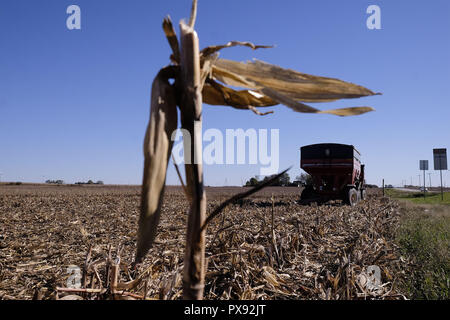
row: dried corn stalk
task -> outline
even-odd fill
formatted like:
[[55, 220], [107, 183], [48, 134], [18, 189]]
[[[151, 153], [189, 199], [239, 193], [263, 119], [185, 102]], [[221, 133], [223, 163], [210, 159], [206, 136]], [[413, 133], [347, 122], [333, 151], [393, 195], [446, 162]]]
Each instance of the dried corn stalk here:
[[[297, 112], [306, 113], [326, 113], [341, 116], [358, 115], [374, 110], [370, 107], [356, 107], [321, 111], [302, 102], [328, 102], [346, 98], [357, 98], [376, 94], [366, 88], [336, 79], [314, 76], [301, 73], [258, 61], [251, 63], [242, 63], [218, 58], [218, 53], [221, 49], [237, 46], [246, 46], [255, 50], [269, 46], [256, 46], [249, 42], [232, 41], [224, 45], [208, 47], [199, 52], [198, 38], [194, 28], [197, 11], [197, 0], [194, 0], [189, 24], [180, 23], [181, 39], [179, 43], [169, 16], [163, 21], [163, 29], [173, 52], [170, 59], [174, 66], [163, 69], [154, 81], [152, 93], [152, 109], [150, 121], [145, 140], [145, 161], [136, 262], [141, 261], [153, 243], [159, 221], [167, 167], [172, 146], [170, 136], [176, 128], [177, 120], [176, 103], [180, 110], [182, 127], [190, 132], [192, 150], [185, 150], [185, 154], [198, 155], [190, 158], [195, 159], [202, 155], [201, 134], [195, 127], [201, 127], [202, 117], [202, 101], [211, 105], [222, 105], [251, 110], [260, 115], [268, 114], [259, 112], [256, 108], [283, 104]], [[206, 197], [203, 188], [203, 171], [200, 163], [185, 164], [186, 176], [186, 184], [190, 205], [184, 267], [184, 298], [200, 300], [203, 296], [204, 273], [205, 233], [206, 225], [219, 211], [215, 211], [213, 216], [206, 218]], [[176, 79], [173, 86], [168, 83], [168, 77]], [[226, 86], [240, 87], [247, 89], [238, 91]], [[231, 202], [232, 197], [224, 206]]]
[[183, 298], [190, 300], [198, 300], [203, 298], [205, 271], [205, 231], [200, 229], [206, 218], [206, 195], [204, 191], [203, 180], [203, 170], [201, 162], [195, 159], [201, 159], [202, 151], [201, 137], [202, 115], [202, 98], [201, 89], [202, 85], [199, 54], [199, 40], [196, 32], [192, 27], [192, 21], [189, 26], [182, 22], [180, 23], [181, 35], [181, 68], [180, 73], [181, 77], [182, 91], [180, 104], [181, 118], [181, 124], [184, 129], [190, 132], [192, 150], [185, 150], [185, 155], [190, 159], [194, 159], [194, 163], [188, 162], [185, 165], [187, 188], [191, 201], [191, 206], [189, 211], [184, 265], [183, 286]]

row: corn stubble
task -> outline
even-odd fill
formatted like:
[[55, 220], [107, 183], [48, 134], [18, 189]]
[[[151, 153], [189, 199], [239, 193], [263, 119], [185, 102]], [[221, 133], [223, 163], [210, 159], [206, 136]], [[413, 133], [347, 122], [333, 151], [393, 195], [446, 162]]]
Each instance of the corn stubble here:
[[[271, 187], [224, 209], [223, 215], [210, 223], [206, 237], [205, 299], [404, 299], [396, 287], [408, 262], [403, 259], [393, 241], [393, 236], [398, 224], [398, 203], [371, 194], [368, 200], [355, 207], [341, 206], [337, 204], [304, 206], [294, 202], [298, 197], [298, 189]], [[26, 187], [2, 193], [0, 197], [0, 275], [0, 297], [4, 299], [181, 299], [183, 288], [182, 279], [187, 216], [183, 209], [188, 203], [181, 188], [167, 187], [158, 233], [146, 259], [135, 270], [130, 267], [134, 259], [137, 222], [139, 213], [140, 193], [138, 188], [124, 187], [76, 188], [55, 188], [49, 194], [37, 188]], [[208, 212], [212, 211], [225, 199], [238, 192], [238, 188], [208, 188], [209, 197]], [[379, 290], [369, 290], [365, 284], [365, 270], [372, 264], [381, 268], [382, 282]], [[75, 265], [81, 268], [81, 289], [67, 289], [68, 265]]]

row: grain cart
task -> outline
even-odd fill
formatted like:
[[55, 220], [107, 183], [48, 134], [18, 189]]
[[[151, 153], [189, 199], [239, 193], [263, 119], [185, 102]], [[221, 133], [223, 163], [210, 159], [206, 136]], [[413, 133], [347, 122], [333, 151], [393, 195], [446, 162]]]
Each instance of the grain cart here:
[[339, 199], [352, 206], [356, 205], [361, 199], [364, 200], [366, 196], [364, 181], [364, 166], [360, 161], [360, 153], [351, 145], [335, 144], [327, 143], [305, 146], [301, 148], [301, 168], [312, 177], [312, 184], [306, 186], [302, 193], [301, 198], [304, 201], [315, 201], [324, 202]]

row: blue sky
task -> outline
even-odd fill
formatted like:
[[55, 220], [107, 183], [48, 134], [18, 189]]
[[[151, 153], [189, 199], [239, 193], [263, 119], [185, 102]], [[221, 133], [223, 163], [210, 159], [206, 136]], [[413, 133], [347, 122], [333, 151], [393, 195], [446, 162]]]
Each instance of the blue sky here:
[[[432, 148], [450, 148], [450, 38], [450, 2], [446, 0], [419, 1], [310, 0], [306, 1], [232, 0], [199, 0], [197, 28], [201, 47], [225, 43], [231, 40], [251, 41], [258, 44], [275, 44], [275, 48], [256, 51], [240, 48], [223, 50], [220, 57], [242, 61], [255, 58], [314, 75], [334, 77], [362, 85], [384, 95], [315, 105], [321, 109], [365, 105], [373, 106], [377, 111], [357, 117], [341, 118], [329, 115], [307, 115], [295, 113], [283, 106], [273, 107], [275, 114], [261, 117], [249, 111], [236, 110], [226, 107], [204, 105], [204, 128], [233, 129], [280, 129], [280, 170], [292, 166], [291, 176], [299, 175], [299, 148], [304, 145], [322, 142], [351, 143], [358, 148], [367, 167], [367, 183], [380, 184], [384, 177], [387, 183], [399, 184], [404, 180], [418, 184], [419, 160], [428, 159], [432, 170]], [[78, 0], [1, 0], [0, 6], [0, 170], [2, 181], [40, 182], [47, 179], [62, 179], [69, 183], [90, 179], [116, 184], [137, 184], [141, 182], [143, 165], [142, 142], [148, 120], [151, 83], [158, 70], [169, 63], [170, 50], [161, 28], [162, 18], [170, 13], [178, 32], [178, 20], [189, 17], [191, 2], [187, 0], [148, 1], [134, 0], [97, 1]], [[258, 165], [207, 165], [205, 169], [205, 184], [210, 185], [236, 185], [260, 172]], [[66, 9], [71, 3], [81, 7], [82, 30], [66, 29]], [[380, 6], [382, 30], [370, 30], [366, 27], [367, 7], [373, 4]], [[167, 184], [178, 184], [174, 168], [170, 165]], [[432, 171], [433, 184], [438, 184], [438, 173]], [[443, 178], [450, 186], [450, 173], [446, 171]]]

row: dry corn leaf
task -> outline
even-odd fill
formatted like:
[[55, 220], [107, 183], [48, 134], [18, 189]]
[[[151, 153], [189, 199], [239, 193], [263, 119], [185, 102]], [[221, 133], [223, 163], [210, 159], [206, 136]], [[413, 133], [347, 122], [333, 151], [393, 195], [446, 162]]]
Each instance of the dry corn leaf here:
[[293, 70], [281, 68], [281, 67], [257, 60], [245, 63], [222, 59], [217, 59], [214, 63], [214, 77], [216, 77], [222, 82], [229, 85], [248, 88], [246, 82], [241, 82], [240, 79], [235, 79], [227, 73], [238, 75], [246, 79], [260, 83], [263, 86], [271, 88], [297, 101], [310, 102], [331, 102], [339, 99], [354, 98], [375, 95], [372, 91], [361, 86], [357, 85], [337, 79], [310, 75]]
[[271, 268], [267, 266], [264, 266], [263, 269], [263, 275], [265, 280], [274, 287], [276, 288], [280, 286], [280, 284], [278, 280], [277, 279], [276, 272]]
[[211, 55], [216, 53], [222, 49], [227, 48], [238, 46], [245, 46], [250, 48], [254, 50], [262, 48], [273, 48], [273, 46], [261, 45], [254, 45], [254, 44], [250, 42], [235, 41], [231, 41], [224, 45], [211, 46], [204, 49], [199, 53], [203, 56], [201, 57], [207, 57]]
[[156, 235], [157, 228], [160, 218], [161, 209], [165, 185], [167, 167], [169, 161], [173, 143], [171, 136], [177, 125], [177, 114], [175, 93], [173, 87], [169, 84], [167, 76], [168, 70], [162, 69], [155, 79], [152, 86], [151, 109], [150, 120], [145, 137], [144, 146], [144, 173], [142, 189], [141, 212], [139, 221], [138, 242], [137, 247], [136, 262], [140, 262], [152, 245]]
[[242, 109], [249, 109], [249, 107], [264, 107], [283, 104], [297, 112], [306, 113], [316, 113], [331, 114], [342, 116], [358, 115], [375, 110], [370, 107], [353, 107], [321, 111], [301, 102], [331, 102], [339, 99], [354, 98], [374, 95], [377, 94], [364, 87], [332, 78], [313, 76], [259, 61], [245, 63], [222, 59], [215, 59], [212, 63], [212, 78], [226, 85], [245, 88], [250, 90], [237, 91], [226, 87], [215, 81], [210, 81], [203, 87], [203, 102], [213, 105], [226, 105]]

